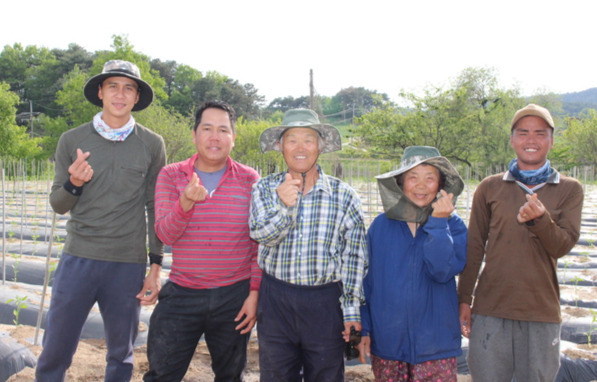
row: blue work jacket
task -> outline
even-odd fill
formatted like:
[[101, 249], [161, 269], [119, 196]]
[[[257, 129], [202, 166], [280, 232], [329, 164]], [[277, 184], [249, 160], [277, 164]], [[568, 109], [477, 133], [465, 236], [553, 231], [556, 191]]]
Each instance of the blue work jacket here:
[[364, 282], [365, 304], [361, 309], [363, 335], [371, 335], [371, 353], [381, 358], [417, 364], [425, 361], [455, 357], [461, 355], [461, 335], [459, 319], [459, 305], [457, 296], [455, 276], [464, 269], [466, 261], [467, 229], [461, 218], [454, 214], [449, 218], [437, 218], [430, 216], [427, 222], [418, 228], [414, 238], [406, 222], [390, 219], [381, 213], [374, 221], [368, 230], [369, 270]]

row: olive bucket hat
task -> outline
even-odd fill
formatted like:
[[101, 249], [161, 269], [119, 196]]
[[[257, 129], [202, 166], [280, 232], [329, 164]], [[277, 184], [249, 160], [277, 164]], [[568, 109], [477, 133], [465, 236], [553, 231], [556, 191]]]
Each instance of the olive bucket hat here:
[[396, 220], [415, 222], [422, 224], [426, 222], [428, 216], [431, 212], [431, 205], [423, 208], [416, 205], [405, 195], [402, 189], [397, 182], [397, 178], [402, 174], [421, 164], [431, 165], [437, 168], [446, 180], [443, 189], [448, 193], [452, 193], [454, 197], [453, 202], [455, 205], [457, 196], [461, 194], [464, 188], [464, 183], [458, 172], [448, 159], [442, 156], [437, 148], [426, 146], [410, 146], [405, 149], [399, 169], [376, 176], [384, 210], [387, 217]]
[[263, 152], [275, 150], [280, 152], [279, 141], [283, 134], [289, 129], [297, 127], [305, 127], [310, 128], [318, 132], [323, 139], [325, 144], [322, 153], [337, 151], [342, 149], [340, 132], [334, 126], [320, 123], [319, 119], [316, 113], [309, 109], [291, 109], [286, 112], [282, 121], [282, 125], [268, 128], [262, 132], [258, 141]]
[[139, 87], [139, 100], [132, 109], [132, 111], [139, 111], [144, 109], [152, 103], [154, 95], [153, 90], [149, 84], [141, 79], [140, 70], [135, 64], [127, 61], [119, 60], [112, 60], [106, 62], [101, 73], [89, 79], [84, 88], [84, 95], [91, 103], [97, 106], [103, 107], [103, 102], [98, 96], [99, 86], [103, 83], [105, 79], [112, 77], [126, 77], [136, 81]]

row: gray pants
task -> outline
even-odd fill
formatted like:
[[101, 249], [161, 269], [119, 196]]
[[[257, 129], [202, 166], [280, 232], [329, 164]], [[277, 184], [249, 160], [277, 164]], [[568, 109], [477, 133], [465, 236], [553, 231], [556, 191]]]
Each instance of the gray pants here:
[[517, 382], [553, 381], [559, 368], [560, 324], [511, 320], [480, 315], [473, 315], [471, 332], [469, 340], [469, 353], [467, 359], [472, 378], [476, 382], [511, 382], [514, 376]]

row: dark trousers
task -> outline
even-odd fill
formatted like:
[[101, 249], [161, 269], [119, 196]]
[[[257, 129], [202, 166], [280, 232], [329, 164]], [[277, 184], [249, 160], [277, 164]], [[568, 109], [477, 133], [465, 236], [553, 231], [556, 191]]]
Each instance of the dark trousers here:
[[332, 382], [344, 380], [344, 352], [345, 344], [341, 334], [344, 329], [343, 318], [339, 300], [342, 290], [341, 283], [332, 283], [319, 286], [299, 286], [281, 281], [264, 274], [259, 295], [257, 328], [259, 345], [260, 380], [264, 382], [297, 382], [303, 379], [307, 382]]
[[146, 269], [145, 264], [133, 264], [91, 260], [73, 256], [63, 253], [55, 275], [52, 291], [51, 305], [47, 315], [47, 321], [43, 341], [43, 350], [38, 360], [36, 371], [36, 380], [40, 382], [51, 382], [62, 381], [75, 353], [83, 326], [92, 307], [97, 301], [103, 321], [107, 348], [105, 381], [130, 381], [133, 369], [133, 345], [138, 332], [140, 305], [136, 296], [141, 290]]
[[159, 302], [151, 316], [148, 336], [147, 351], [150, 369], [144, 376], [144, 381], [181, 381], [185, 375], [201, 336], [205, 334], [205, 340], [212, 359], [212, 369], [215, 375], [215, 381], [241, 381], [242, 373], [246, 365], [248, 340], [251, 333], [242, 335], [235, 328], [239, 323], [234, 321], [249, 293], [249, 280], [245, 280], [232, 285], [211, 289], [193, 289], [180, 286], [172, 282], [166, 282], [159, 295]]

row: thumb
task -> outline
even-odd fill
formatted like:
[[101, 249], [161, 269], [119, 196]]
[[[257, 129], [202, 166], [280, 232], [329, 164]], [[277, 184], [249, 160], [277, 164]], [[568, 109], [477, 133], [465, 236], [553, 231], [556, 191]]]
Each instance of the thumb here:
[[193, 175], [191, 175], [191, 181], [190, 179], [189, 184], [192, 184], [194, 186], [198, 186], [199, 184], [199, 177], [198, 177], [196, 172], [194, 171], [193, 170]]
[[285, 176], [285, 182], [287, 182], [293, 179], [292, 175], [290, 173], [286, 173]]
[[75, 159], [81, 162], [87, 159], [90, 155], [89, 151], [84, 153], [80, 148], [77, 148], [76, 152], [77, 158]]

